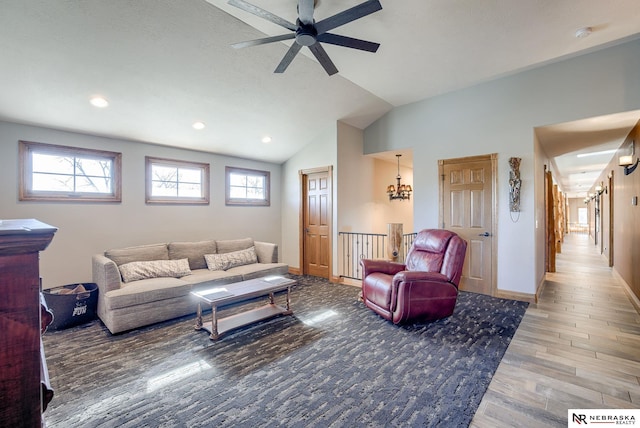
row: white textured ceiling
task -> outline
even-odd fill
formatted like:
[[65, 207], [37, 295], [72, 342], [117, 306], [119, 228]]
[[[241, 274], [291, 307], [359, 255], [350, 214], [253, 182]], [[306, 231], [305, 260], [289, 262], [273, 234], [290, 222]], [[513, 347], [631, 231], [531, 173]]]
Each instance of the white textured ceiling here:
[[[299, 55], [282, 76], [272, 72], [288, 48], [282, 42], [236, 50], [230, 44], [269, 35], [284, 34], [286, 30], [226, 4], [226, 0], [0, 0], [0, 119], [281, 163], [338, 120], [363, 128], [394, 107], [531, 68], [635, 36], [640, 32], [640, 0], [380, 0], [384, 9], [331, 32], [381, 43], [375, 54], [334, 46], [324, 46], [340, 73], [330, 78], [310, 56]], [[251, 0], [254, 4], [295, 22], [296, 0]], [[357, 4], [363, 0], [320, 0], [314, 15], [317, 21]], [[86, 101], [93, 94], [105, 95], [111, 103], [107, 109], [97, 110]], [[589, 25], [595, 30], [590, 37], [579, 39], [574, 36], [577, 29]], [[200, 120], [208, 126], [200, 132], [191, 128], [191, 123]], [[274, 138], [270, 144], [260, 143], [265, 134]]]

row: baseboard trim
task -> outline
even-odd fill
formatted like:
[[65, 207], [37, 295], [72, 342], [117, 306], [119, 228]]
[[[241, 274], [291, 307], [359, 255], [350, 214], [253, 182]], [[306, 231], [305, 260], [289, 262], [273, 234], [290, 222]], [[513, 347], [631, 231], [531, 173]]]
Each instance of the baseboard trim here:
[[522, 301], [530, 303], [537, 303], [537, 298], [536, 294], [525, 293], [513, 291], [503, 290], [497, 290], [495, 297], [506, 299]]
[[329, 282], [332, 283], [340, 283], [341, 279], [341, 278], [336, 276], [332, 276], [329, 278]]
[[617, 271], [614, 266], [612, 269], [614, 276], [620, 281], [622, 285], [624, 290], [632, 304], [638, 313], [640, 314], [640, 300], [633, 291], [629, 285], [624, 279]]
[[343, 278], [340, 278], [339, 282], [343, 284], [357, 287], [361, 288], [362, 284], [362, 281], [357, 279], [347, 278], [341, 277]]
[[541, 296], [546, 285], [546, 272], [545, 274], [539, 283], [536, 290], [535, 297], [535, 303], [538, 303]]
[[288, 270], [289, 274], [296, 275], [301, 275], [301, 272], [299, 268], [296, 268], [289, 266]]

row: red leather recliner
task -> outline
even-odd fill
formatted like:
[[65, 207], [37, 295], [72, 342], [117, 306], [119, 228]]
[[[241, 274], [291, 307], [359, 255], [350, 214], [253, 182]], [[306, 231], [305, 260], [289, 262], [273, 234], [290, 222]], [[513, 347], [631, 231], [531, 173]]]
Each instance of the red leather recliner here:
[[458, 286], [462, 273], [467, 243], [454, 232], [440, 229], [427, 229], [418, 233], [406, 257], [405, 264], [381, 260], [364, 259], [360, 261], [363, 270], [362, 297], [365, 305], [386, 319], [396, 324], [408, 322], [435, 320], [449, 316], [453, 313], [458, 293]]

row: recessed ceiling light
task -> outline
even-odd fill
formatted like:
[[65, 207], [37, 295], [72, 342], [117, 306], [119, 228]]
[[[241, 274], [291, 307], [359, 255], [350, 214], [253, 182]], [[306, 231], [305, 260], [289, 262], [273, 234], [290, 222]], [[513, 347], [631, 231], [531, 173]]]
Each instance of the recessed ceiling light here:
[[205, 128], [205, 124], [203, 122], [199, 121], [192, 123], [192, 127], [197, 130], [201, 130]]
[[585, 27], [578, 29], [575, 33], [575, 37], [578, 38], [584, 38], [588, 36], [592, 33], [593, 29], [590, 27]]
[[266, 137], [263, 137], [261, 141], [266, 144], [271, 142], [272, 140], [272, 138], [268, 136], [264, 136]]
[[109, 103], [104, 97], [100, 96], [94, 96], [90, 99], [90, 103], [94, 106], [99, 108], [103, 108], [108, 107]]

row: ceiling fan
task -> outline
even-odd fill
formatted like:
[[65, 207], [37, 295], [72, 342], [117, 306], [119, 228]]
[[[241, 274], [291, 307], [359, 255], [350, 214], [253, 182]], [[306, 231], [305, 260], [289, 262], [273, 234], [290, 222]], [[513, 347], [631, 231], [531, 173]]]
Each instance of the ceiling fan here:
[[292, 33], [237, 43], [231, 46], [235, 48], [241, 48], [294, 39], [293, 43], [275, 70], [274, 73], [283, 73], [303, 46], [307, 46], [326, 71], [329, 76], [339, 72], [322, 46], [320, 42], [371, 52], [376, 52], [380, 45], [376, 43], [331, 33], [328, 31], [383, 9], [379, 0], [369, 0], [332, 16], [316, 22], [313, 17], [314, 7], [317, 0], [298, 0], [298, 20], [294, 24], [244, 0], [229, 0], [228, 4], [239, 8], [290, 30]]

